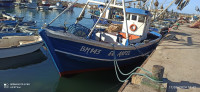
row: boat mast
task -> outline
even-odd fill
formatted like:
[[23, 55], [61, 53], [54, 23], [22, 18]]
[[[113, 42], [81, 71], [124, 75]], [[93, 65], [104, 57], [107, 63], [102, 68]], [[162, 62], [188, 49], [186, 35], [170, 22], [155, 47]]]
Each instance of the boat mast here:
[[168, 7], [167, 7], [157, 16], [155, 17], [157, 18], [169, 8], [176, 0], [175, 0], [171, 2]]
[[151, 11], [152, 3], [153, 5], [153, 0], [151, 0], [149, 8], [149, 11]]
[[59, 17], [66, 11], [70, 9], [78, 0], [75, 1], [67, 8], [63, 11], [56, 17], [47, 25], [50, 25], [51, 24]]
[[126, 40], [126, 45], [128, 45], [127, 41], [128, 43], [128, 37], [129, 39], [128, 35], [128, 31], [127, 20], [126, 15], [125, 2], [126, 1], [122, 0], [123, 11], [124, 15], [124, 23], [126, 32], [126, 36], [127, 42]]
[[109, 6], [111, 4], [112, 0], [110, 0], [109, 3], [108, 3], [103, 11], [100, 15], [97, 21], [94, 25], [87, 37], [88, 39], [94, 30], [96, 26], [105, 12]]
[[[82, 10], [78, 18], [79, 18], [83, 17], [83, 13], [84, 13], [86, 8], [89, 3], [90, 0], [88, 0], [86, 4]], [[75, 23], [76, 24], [80, 21], [77, 19]]]
[[143, 9], [147, 3], [149, 0], [148, 0], [143, 4]]

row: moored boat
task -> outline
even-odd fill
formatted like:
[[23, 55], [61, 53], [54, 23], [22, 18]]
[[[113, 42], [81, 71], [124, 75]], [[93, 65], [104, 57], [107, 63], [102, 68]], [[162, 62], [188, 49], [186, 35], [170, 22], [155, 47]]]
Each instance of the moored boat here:
[[42, 3], [39, 7], [38, 5], [38, 9], [43, 10], [48, 10], [50, 6], [50, 5], [47, 0], [42, 0]]
[[22, 21], [24, 17], [18, 17], [14, 15], [7, 13], [4, 11], [2, 11], [2, 16], [7, 19], [10, 20], [15, 20]]
[[0, 7], [10, 7], [14, 6], [13, 2], [15, 1], [13, 0], [0, 0]]
[[49, 9], [58, 10], [64, 10], [65, 8], [62, 4], [61, 2], [57, 2], [56, 5], [49, 6]]
[[[154, 50], [161, 38], [161, 35], [155, 32], [149, 30], [151, 18], [152, 15], [149, 11], [135, 8], [125, 8], [125, 6], [122, 6], [110, 4], [110, 2], [104, 5], [108, 5], [106, 7], [100, 15], [95, 25], [90, 29], [77, 23], [84, 17], [83, 14], [89, 2], [99, 4], [104, 4], [101, 2], [89, 0], [85, 7], [83, 9], [75, 24], [68, 26], [67, 29], [63, 28], [59, 28], [51, 26], [50, 25], [54, 20], [48, 25], [46, 25], [40, 30], [40, 34], [46, 45], [47, 46], [55, 64], [61, 76], [67, 74], [72, 74], [89, 71], [102, 70], [100, 69], [114, 68], [114, 60], [118, 61], [119, 66], [121, 66], [134, 62], [130, 60], [137, 57], [145, 56], [150, 53]], [[97, 23], [101, 18], [103, 14], [109, 6], [112, 7], [120, 8], [124, 14], [123, 19], [122, 29], [117, 32], [112, 32], [108, 33], [103, 29], [96, 28]], [[75, 59], [77, 61], [71, 61]], [[63, 10], [66, 11], [67, 9]]]
[[35, 51], [39, 49], [40, 49], [40, 48], [43, 44], [42, 40], [40, 36], [3, 36], [0, 40], [0, 58], [4, 58], [16, 56], [27, 54]]

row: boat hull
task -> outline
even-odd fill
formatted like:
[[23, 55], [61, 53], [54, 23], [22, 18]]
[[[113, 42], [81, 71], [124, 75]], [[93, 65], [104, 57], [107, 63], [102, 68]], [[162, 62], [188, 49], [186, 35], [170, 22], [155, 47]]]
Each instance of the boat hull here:
[[0, 7], [10, 7], [14, 6], [13, 3], [15, 1], [0, 1]]
[[40, 48], [43, 44], [43, 42], [42, 41], [34, 43], [21, 46], [17, 47], [5, 48], [0, 48], [0, 58], [5, 58], [17, 56], [26, 54], [31, 53], [39, 49], [40, 49]]
[[49, 50], [49, 51], [58, 70], [61, 76], [63, 75], [70, 74], [74, 74], [83, 72], [99, 70], [111, 68], [114, 68], [114, 57], [116, 57], [119, 65], [120, 66], [131, 63], [135, 62], [136, 61], [131, 61], [131, 59], [138, 57], [144, 56], [152, 52], [155, 48], [160, 39], [160, 38], [153, 42], [145, 45], [139, 46], [140, 47], [136, 48], [133, 46], [129, 48], [125, 49], [119, 49], [113, 50], [112, 46], [110, 43], [110, 48], [105, 46], [91, 45], [95, 43], [87, 43], [87, 41], [84, 42], [84, 40], [79, 42], [77, 41], [73, 41], [69, 39], [67, 40], [68, 37], [64, 38], [59, 38], [59, 36], [53, 36], [49, 33], [44, 30], [41, 30], [40, 33], [41, 36]]

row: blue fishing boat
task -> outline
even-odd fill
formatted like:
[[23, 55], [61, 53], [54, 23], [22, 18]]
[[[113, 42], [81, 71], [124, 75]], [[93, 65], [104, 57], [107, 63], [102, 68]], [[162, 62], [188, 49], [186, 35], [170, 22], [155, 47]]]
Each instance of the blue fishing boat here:
[[13, 4], [14, 0], [0, 0], [0, 7], [9, 7], [13, 6]]
[[[108, 3], [104, 3], [96, 1], [89, 0], [74, 24], [71, 25], [66, 28], [61, 28], [50, 26], [50, 25], [58, 16], [50, 23], [48, 25], [44, 25], [39, 31], [39, 35], [40, 34], [48, 49], [59, 72], [61, 76], [68, 74], [74, 74], [83, 72], [99, 70], [103, 69], [114, 68], [114, 60], [118, 61], [118, 65], [121, 66], [126, 65], [132, 63], [131, 59], [138, 57], [144, 56], [150, 53], [154, 50], [161, 38], [161, 35], [153, 31], [149, 31], [151, 16], [152, 16], [150, 12], [145, 10], [134, 8], [125, 8], [125, 5], [121, 6], [112, 4], [112, 0]], [[120, 31], [108, 33], [103, 29], [96, 28], [97, 23], [98, 23], [102, 16], [109, 7], [114, 7], [122, 9], [124, 16], [124, 20], [122, 26], [124, 27]], [[78, 23], [81, 19], [86, 8], [89, 3], [103, 4], [107, 5], [104, 10], [100, 15], [95, 25], [90, 29]], [[68, 9], [65, 9], [60, 15]]]

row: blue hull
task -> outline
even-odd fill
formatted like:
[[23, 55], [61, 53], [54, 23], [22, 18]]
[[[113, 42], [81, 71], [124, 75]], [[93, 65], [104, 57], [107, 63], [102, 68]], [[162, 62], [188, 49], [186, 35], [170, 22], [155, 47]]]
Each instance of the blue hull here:
[[80, 73], [82, 72], [99, 70], [111, 68], [114, 68], [114, 63], [113, 61], [115, 55], [117, 59], [119, 66], [135, 62], [130, 60], [131, 59], [149, 54], [150, 52], [154, 50], [157, 45], [158, 42], [154, 42], [156, 43], [137, 49], [131, 50], [116, 50], [116, 55], [113, 54], [113, 49], [109, 49], [96, 46], [83, 43], [78, 43], [73, 41], [60, 39], [53, 37], [47, 36], [46, 31], [41, 29], [40, 34], [46, 45], [53, 59], [54, 63], [58, 70], [61, 76], [63, 75], [70, 74]]
[[13, 6], [13, 2], [2, 2], [4, 3], [0, 2], [0, 7], [12, 7]]

